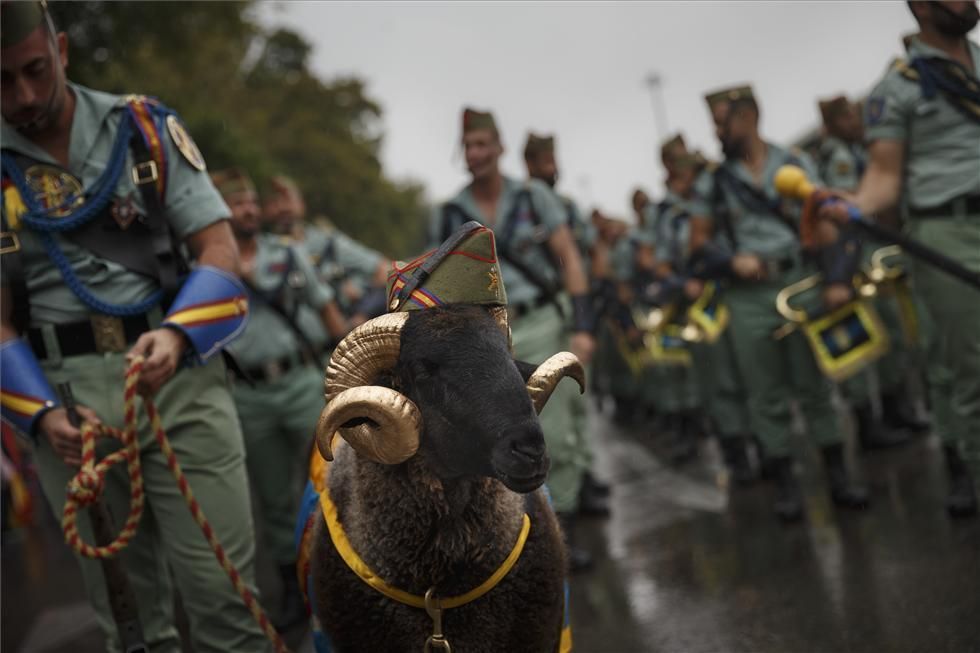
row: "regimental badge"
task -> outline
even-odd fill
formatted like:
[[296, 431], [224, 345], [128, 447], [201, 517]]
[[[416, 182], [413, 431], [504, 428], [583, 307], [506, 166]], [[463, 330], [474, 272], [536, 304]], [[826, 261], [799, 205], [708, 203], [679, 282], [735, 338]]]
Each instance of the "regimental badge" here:
[[851, 164], [846, 161], [841, 161], [836, 164], [835, 173], [840, 176], [845, 176], [850, 174], [851, 170]]
[[172, 114], [167, 116], [166, 121], [167, 127], [171, 137], [178, 150], [189, 164], [199, 171], [205, 171], [206, 165], [203, 157], [200, 151], [191, 137], [175, 115]]
[[866, 108], [866, 122], [870, 127], [878, 124], [884, 119], [885, 113], [885, 97], [872, 97], [867, 101]]
[[488, 272], [488, 275], [490, 280], [487, 289], [490, 292], [496, 292], [499, 287], [499, 274], [496, 267], [491, 267]]
[[134, 201], [132, 193], [124, 198], [117, 198], [112, 204], [110, 210], [110, 215], [122, 230], [126, 230], [130, 225], [139, 215], [139, 211]]
[[28, 186], [34, 193], [34, 198], [48, 213], [52, 217], [60, 218], [68, 216], [85, 202], [82, 185], [79, 180], [67, 172], [54, 166], [43, 164], [37, 164], [27, 168], [24, 174]]

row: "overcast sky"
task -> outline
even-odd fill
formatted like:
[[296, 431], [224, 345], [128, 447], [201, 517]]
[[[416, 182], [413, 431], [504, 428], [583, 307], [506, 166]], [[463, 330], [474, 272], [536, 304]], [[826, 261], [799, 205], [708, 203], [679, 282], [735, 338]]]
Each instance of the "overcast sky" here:
[[367, 80], [368, 92], [383, 105], [385, 131], [382, 158], [387, 173], [394, 178], [413, 178], [425, 183], [431, 200], [444, 200], [469, 180], [457, 146], [462, 106], [493, 109], [505, 143], [504, 171], [512, 176], [525, 176], [521, 153], [528, 130], [555, 133], [562, 176], [558, 186], [587, 207], [596, 205], [612, 213], [628, 214], [629, 193], [638, 183], [660, 197], [662, 184], [652, 92], [644, 81], [651, 72], [660, 75], [668, 130], [682, 130], [689, 142], [714, 158], [718, 151], [702, 96], [706, 90], [751, 81], [761, 105], [763, 137], [785, 144], [817, 123], [816, 96], [866, 93], [893, 57], [902, 52], [900, 36], [915, 29], [904, 2], [806, 2], [572, 3], [562, 2], [422, 3], [373, 1], [360, 3], [282, 2], [261, 7], [261, 16], [267, 24], [283, 24], [302, 33], [315, 44], [312, 67], [325, 78], [354, 74]]

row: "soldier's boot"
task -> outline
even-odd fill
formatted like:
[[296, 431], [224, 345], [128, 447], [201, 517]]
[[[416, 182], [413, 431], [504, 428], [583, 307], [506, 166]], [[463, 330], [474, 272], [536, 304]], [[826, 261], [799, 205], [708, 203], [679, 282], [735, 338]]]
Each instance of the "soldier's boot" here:
[[697, 434], [694, 421], [689, 414], [679, 413], [671, 416], [671, 420], [674, 426], [672, 439], [669, 450], [669, 456], [672, 463], [679, 465], [690, 461], [696, 457], [698, 452]]
[[831, 498], [834, 504], [839, 507], [854, 509], [866, 509], [870, 503], [867, 490], [851, 478], [846, 468], [844, 457], [844, 449], [842, 444], [836, 444], [823, 448], [822, 452]]
[[946, 501], [946, 507], [950, 516], [956, 518], [969, 517], [978, 513], [978, 502], [974, 483], [971, 473], [954, 445], [945, 445], [944, 450], [949, 486], [949, 494]]
[[589, 471], [584, 474], [578, 498], [578, 514], [585, 516], [591, 516], [606, 517], [610, 515], [610, 510], [608, 497], [609, 493], [609, 486], [598, 482]]
[[863, 450], [883, 449], [903, 444], [909, 441], [909, 433], [905, 430], [898, 430], [887, 425], [882, 421], [876, 419], [870, 403], [862, 403], [853, 407], [852, 411], [855, 421], [858, 438]]
[[793, 470], [793, 460], [789, 456], [769, 459], [776, 487], [776, 499], [774, 505], [774, 511], [779, 519], [785, 522], [796, 522], [802, 518], [804, 510], [802, 492]]
[[569, 572], [574, 573], [582, 572], [590, 570], [594, 565], [594, 561], [592, 555], [587, 551], [576, 546], [575, 543], [576, 538], [574, 530], [575, 522], [575, 517], [573, 513], [561, 512], [556, 514], [565, 539]]
[[916, 415], [908, 401], [903, 397], [903, 393], [894, 392], [882, 395], [881, 399], [882, 407], [882, 420], [887, 427], [894, 429], [907, 429], [917, 434], [923, 434], [929, 432], [931, 428], [930, 422], [921, 419]]
[[274, 623], [275, 630], [282, 632], [300, 624], [308, 620], [309, 616], [300, 588], [297, 572], [297, 565], [293, 563], [278, 566], [283, 586], [278, 618]]
[[739, 485], [748, 485], [756, 480], [756, 475], [749, 461], [745, 438], [738, 436], [720, 438], [720, 442], [724, 461], [735, 483]]

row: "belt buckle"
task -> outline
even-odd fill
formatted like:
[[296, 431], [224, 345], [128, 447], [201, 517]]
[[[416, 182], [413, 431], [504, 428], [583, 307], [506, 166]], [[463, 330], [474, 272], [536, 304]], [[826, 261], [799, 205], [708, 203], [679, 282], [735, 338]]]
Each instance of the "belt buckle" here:
[[283, 376], [284, 372], [283, 366], [279, 360], [266, 362], [263, 366], [263, 372], [265, 376], [265, 380], [268, 382], [274, 382]]
[[100, 353], [119, 353], [125, 351], [127, 344], [122, 320], [118, 317], [100, 314], [90, 316], [90, 322], [92, 329], [96, 351]]
[[153, 160], [137, 163], [132, 167], [131, 174], [133, 182], [137, 185], [141, 185], [157, 181], [159, 174], [156, 162]]
[[0, 255], [19, 251], [21, 246], [17, 233], [12, 231], [0, 232]]

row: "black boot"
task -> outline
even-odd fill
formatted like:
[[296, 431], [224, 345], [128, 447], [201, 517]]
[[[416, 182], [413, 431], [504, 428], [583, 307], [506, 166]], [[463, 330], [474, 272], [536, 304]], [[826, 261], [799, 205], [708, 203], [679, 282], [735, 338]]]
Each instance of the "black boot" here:
[[865, 488], [851, 480], [846, 469], [844, 458], [843, 444], [836, 444], [824, 448], [822, 452], [832, 501], [838, 507], [857, 509], [866, 509], [869, 504], [868, 494]]
[[852, 409], [859, 441], [863, 450], [882, 449], [903, 444], [909, 441], [908, 431], [895, 429], [875, 419], [871, 405], [867, 403], [855, 405]]
[[785, 522], [794, 522], [800, 520], [803, 516], [803, 502], [801, 490], [793, 471], [793, 460], [788, 457], [770, 458], [773, 475], [776, 486], [776, 500], [774, 504], [774, 510], [779, 519]]
[[608, 485], [598, 483], [590, 473], [586, 472], [584, 476], [578, 497], [578, 514], [585, 516], [592, 516], [605, 517], [609, 516], [610, 512], [608, 497], [609, 491]]
[[887, 427], [894, 429], [906, 429], [917, 434], [929, 433], [932, 425], [927, 421], [919, 419], [915, 414], [909, 402], [903, 398], [902, 393], [896, 393], [882, 394], [881, 400], [882, 406], [882, 420]]
[[587, 551], [576, 547], [574, 543], [575, 539], [574, 531], [575, 521], [575, 517], [573, 513], [556, 513], [565, 539], [569, 572], [574, 573], [582, 572], [590, 570], [594, 565], [594, 561], [592, 555]]
[[751, 466], [746, 448], [745, 438], [739, 436], [719, 438], [724, 460], [733, 480], [739, 485], [747, 485], [755, 481], [756, 476]]
[[672, 440], [669, 451], [669, 456], [672, 463], [676, 465], [687, 463], [696, 457], [698, 453], [698, 444], [693, 422], [687, 414], [674, 414], [670, 417], [674, 427]]
[[300, 590], [296, 563], [278, 566], [283, 586], [278, 619], [274, 622], [274, 626], [278, 632], [283, 632], [308, 620], [309, 614]]
[[957, 449], [954, 445], [944, 445], [945, 458], [950, 490], [946, 503], [947, 512], [954, 518], [967, 517], [977, 514], [978, 510], [978, 501], [972, 476], [966, 465], [960, 456]]

